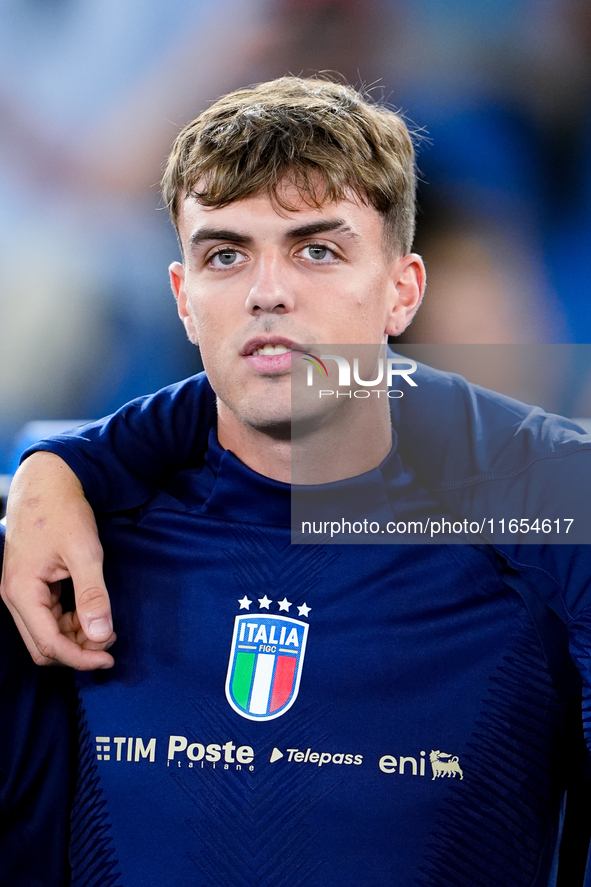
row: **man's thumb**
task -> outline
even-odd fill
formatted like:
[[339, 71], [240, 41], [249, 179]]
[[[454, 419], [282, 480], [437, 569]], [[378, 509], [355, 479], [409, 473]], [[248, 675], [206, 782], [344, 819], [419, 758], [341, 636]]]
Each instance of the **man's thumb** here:
[[95, 576], [92, 585], [88, 582], [81, 583], [76, 581], [73, 576], [76, 604], [76, 609], [82, 630], [88, 639], [94, 642], [101, 643], [108, 641], [113, 631], [113, 626], [109, 596], [103, 581], [102, 582], [102, 571], [99, 580]]

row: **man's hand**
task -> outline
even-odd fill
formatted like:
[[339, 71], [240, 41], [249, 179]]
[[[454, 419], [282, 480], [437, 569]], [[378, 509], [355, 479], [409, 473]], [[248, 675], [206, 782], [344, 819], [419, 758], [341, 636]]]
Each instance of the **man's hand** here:
[[[0, 591], [35, 662], [40, 665], [63, 664], [82, 671], [113, 666], [113, 657], [106, 651], [114, 642], [110, 604], [102, 573], [103, 555], [93, 512], [85, 498], [79, 480], [63, 460], [51, 453], [38, 451], [25, 460], [14, 476], [7, 505], [7, 526], [3, 573]], [[60, 599], [60, 580], [72, 577], [76, 600], [76, 614], [63, 614]]]

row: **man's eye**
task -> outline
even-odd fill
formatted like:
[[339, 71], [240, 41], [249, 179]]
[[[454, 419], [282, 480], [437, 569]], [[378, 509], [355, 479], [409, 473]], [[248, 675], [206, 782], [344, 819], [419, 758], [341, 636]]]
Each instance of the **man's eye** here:
[[302, 249], [301, 253], [304, 257], [312, 260], [316, 262], [334, 261], [335, 257], [335, 253], [325, 245], [317, 244], [309, 244]]
[[227, 267], [241, 263], [241, 260], [245, 260], [244, 256], [236, 250], [225, 248], [213, 254], [208, 260], [209, 264], [214, 268]]

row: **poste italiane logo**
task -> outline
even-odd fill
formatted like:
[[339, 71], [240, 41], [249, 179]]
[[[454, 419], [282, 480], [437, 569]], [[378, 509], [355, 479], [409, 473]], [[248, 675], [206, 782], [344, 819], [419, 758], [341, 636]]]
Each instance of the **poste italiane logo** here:
[[[308, 624], [298, 619], [283, 615], [259, 612], [236, 616], [226, 679], [226, 697], [231, 707], [241, 716], [251, 720], [271, 720], [284, 714], [294, 703], [298, 694], [304, 659], [308, 630]], [[259, 602], [259, 609], [269, 609], [273, 602], [265, 595]], [[285, 599], [277, 603], [280, 611], [288, 612], [293, 604]], [[305, 603], [297, 608], [300, 616], [307, 617], [311, 609]], [[241, 608], [248, 610], [253, 602], [245, 596], [239, 603]]]

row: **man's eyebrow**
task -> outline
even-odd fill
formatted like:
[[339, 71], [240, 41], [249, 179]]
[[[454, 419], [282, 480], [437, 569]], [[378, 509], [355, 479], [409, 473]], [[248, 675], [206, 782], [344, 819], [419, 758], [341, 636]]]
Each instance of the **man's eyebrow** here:
[[224, 241], [244, 245], [251, 245], [253, 240], [251, 236], [227, 229], [221, 229], [204, 227], [197, 230], [191, 235], [189, 243], [192, 247], [208, 241]]
[[[360, 237], [343, 219], [330, 220], [320, 221], [292, 228], [285, 232], [284, 237], [288, 240], [302, 238], [333, 231], [338, 231], [352, 237]], [[247, 246], [252, 245], [253, 239], [250, 235], [229, 229], [223, 229], [204, 227], [196, 230], [190, 237], [190, 246], [193, 247], [209, 241], [223, 241]]]
[[296, 239], [304, 237], [308, 237], [332, 231], [338, 231], [352, 237], [359, 237], [359, 234], [352, 229], [343, 219], [334, 219], [309, 224], [296, 227], [289, 230], [284, 235], [286, 239]]

